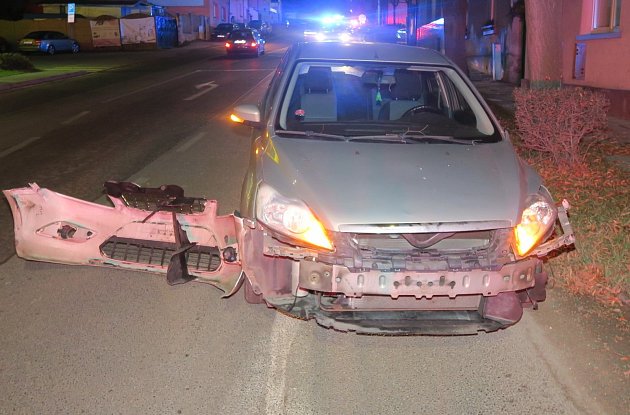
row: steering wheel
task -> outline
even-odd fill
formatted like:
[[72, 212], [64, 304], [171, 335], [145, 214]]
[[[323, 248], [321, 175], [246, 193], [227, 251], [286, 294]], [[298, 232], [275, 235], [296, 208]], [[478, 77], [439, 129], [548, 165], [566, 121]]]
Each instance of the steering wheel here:
[[441, 110], [439, 108], [432, 106], [424, 104], [420, 105], [418, 105], [409, 109], [402, 114], [401, 119], [410, 117], [410, 116], [419, 112], [428, 112], [432, 113], [441, 114]]

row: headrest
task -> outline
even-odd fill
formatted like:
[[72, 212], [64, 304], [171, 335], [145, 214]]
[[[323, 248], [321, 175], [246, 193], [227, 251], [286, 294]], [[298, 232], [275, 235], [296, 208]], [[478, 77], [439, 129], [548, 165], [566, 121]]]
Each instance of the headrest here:
[[307, 93], [318, 92], [329, 92], [332, 88], [332, 72], [330, 67], [318, 66], [311, 66], [308, 71], [305, 77], [304, 84], [304, 88]]
[[422, 95], [422, 83], [418, 74], [415, 72], [402, 69], [398, 69], [394, 71], [395, 84], [392, 88], [392, 99], [413, 100], [420, 98]]

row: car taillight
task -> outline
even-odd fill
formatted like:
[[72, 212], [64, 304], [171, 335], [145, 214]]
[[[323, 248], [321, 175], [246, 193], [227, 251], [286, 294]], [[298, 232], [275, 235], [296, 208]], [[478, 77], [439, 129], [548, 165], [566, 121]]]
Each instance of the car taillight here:
[[33, 43], [34, 45], [39, 46], [41, 45], [41, 40], [35, 40]]
[[228, 48], [232, 47], [231, 46], [231, 44], [229, 43], [225, 43], [225, 47]]
[[256, 42], [252, 42], [251, 45], [251, 47], [256, 47], [257, 45], [257, 43]]

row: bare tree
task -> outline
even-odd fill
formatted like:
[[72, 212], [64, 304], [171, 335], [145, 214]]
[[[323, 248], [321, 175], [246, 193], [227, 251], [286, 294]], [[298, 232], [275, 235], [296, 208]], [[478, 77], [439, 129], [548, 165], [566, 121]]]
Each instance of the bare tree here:
[[554, 0], [525, 0], [526, 37], [525, 78], [529, 81], [531, 88], [540, 88], [559, 85], [561, 80], [561, 58], [562, 54], [561, 45], [561, 16], [562, 6], [560, 1]]

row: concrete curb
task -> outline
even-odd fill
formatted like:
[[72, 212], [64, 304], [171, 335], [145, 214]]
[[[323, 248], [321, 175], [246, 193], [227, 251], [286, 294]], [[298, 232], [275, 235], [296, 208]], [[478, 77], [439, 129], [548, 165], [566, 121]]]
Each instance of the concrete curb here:
[[78, 71], [76, 72], [70, 72], [65, 74], [61, 74], [47, 77], [43, 77], [14, 83], [9, 82], [5, 83], [0, 83], [0, 92], [3, 91], [17, 89], [39, 84], [50, 82], [82, 76], [87, 74], [91, 72], [85, 71]]

